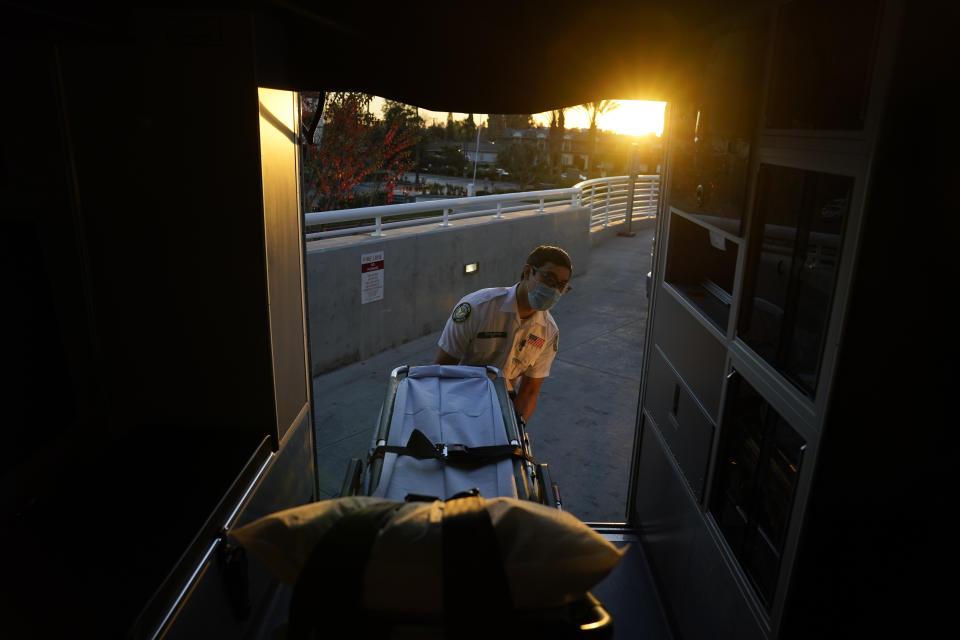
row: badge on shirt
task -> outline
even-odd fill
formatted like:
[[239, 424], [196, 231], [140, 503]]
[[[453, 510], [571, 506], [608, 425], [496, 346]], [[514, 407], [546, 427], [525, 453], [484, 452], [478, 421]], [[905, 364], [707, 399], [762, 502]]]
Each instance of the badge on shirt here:
[[467, 320], [472, 310], [471, 305], [467, 302], [463, 302], [457, 305], [453, 311], [452, 316], [453, 321], [457, 323], [462, 323]]
[[558, 339], [559, 341], [558, 334], [554, 336], [553, 345], [553, 349], [556, 353], [558, 350]]
[[537, 348], [541, 348], [544, 346], [545, 342], [544, 338], [537, 336], [533, 334], [529, 334], [526, 342]]
[[479, 339], [489, 339], [506, 338], [507, 336], [506, 332], [479, 332], [476, 337]]

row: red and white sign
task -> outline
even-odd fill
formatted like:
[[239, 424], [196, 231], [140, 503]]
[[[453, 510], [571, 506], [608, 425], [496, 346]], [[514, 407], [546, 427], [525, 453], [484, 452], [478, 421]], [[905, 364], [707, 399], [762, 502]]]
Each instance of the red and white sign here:
[[383, 299], [384, 279], [384, 251], [361, 255], [361, 303], [365, 304]]

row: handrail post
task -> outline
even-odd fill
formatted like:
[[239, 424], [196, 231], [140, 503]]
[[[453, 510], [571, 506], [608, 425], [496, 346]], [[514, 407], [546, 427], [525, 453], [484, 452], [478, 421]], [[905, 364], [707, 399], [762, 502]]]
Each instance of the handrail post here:
[[544, 204], [545, 198], [544, 196], [540, 196], [539, 203], [539, 208], [537, 213], [539, 214], [543, 214], [544, 212]]
[[648, 216], [651, 214], [651, 209], [653, 205], [653, 188], [654, 186], [652, 177], [649, 181], [649, 186], [647, 202], [647, 210], [646, 212]]
[[502, 219], [502, 200], [497, 199], [497, 211], [495, 215], [494, 214], [494, 219]]
[[376, 230], [371, 235], [371, 237], [381, 237], [384, 235], [382, 229], [382, 216], [376, 216], [375, 218]]
[[606, 187], [606, 198], [604, 214], [604, 220], [603, 227], [607, 228], [609, 223], [610, 205], [612, 182], [608, 181]]
[[638, 152], [639, 148], [637, 143], [632, 143], [632, 150], [629, 170], [627, 194], [626, 213], [625, 219], [626, 223], [625, 229], [617, 233], [618, 236], [632, 237], [636, 234], [632, 231], [632, 217], [635, 194], [638, 160]]
[[437, 225], [440, 227], [446, 227], [450, 226], [449, 217], [448, 217], [450, 209], [444, 206], [443, 211], [443, 221]]

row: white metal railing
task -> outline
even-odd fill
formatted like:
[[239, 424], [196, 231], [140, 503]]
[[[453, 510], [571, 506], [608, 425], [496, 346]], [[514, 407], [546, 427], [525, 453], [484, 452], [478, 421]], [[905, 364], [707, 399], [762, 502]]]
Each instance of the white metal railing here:
[[[629, 195], [630, 176], [616, 176], [587, 180], [574, 186], [582, 190], [581, 204], [591, 210], [591, 228], [602, 227], [625, 221], [630, 201]], [[655, 217], [659, 200], [659, 190], [660, 180], [657, 174], [635, 176], [634, 184], [631, 217], [635, 219]]]
[[[449, 226], [451, 221], [468, 218], [488, 216], [498, 220], [506, 213], [529, 210], [535, 207], [537, 214], [543, 214], [549, 209], [558, 207], [583, 206], [589, 207], [591, 212], [591, 228], [602, 227], [625, 220], [629, 201], [629, 176], [619, 176], [588, 180], [568, 188], [496, 194], [481, 196], [431, 200], [419, 202], [305, 213], [305, 226], [309, 229], [322, 228], [305, 234], [308, 241], [340, 236], [370, 233], [374, 237], [383, 236], [385, 230], [424, 225]], [[659, 192], [659, 175], [640, 175], [635, 178], [632, 218], [643, 218], [655, 215]], [[363, 222], [363, 224], [333, 229], [324, 228], [340, 222]]]

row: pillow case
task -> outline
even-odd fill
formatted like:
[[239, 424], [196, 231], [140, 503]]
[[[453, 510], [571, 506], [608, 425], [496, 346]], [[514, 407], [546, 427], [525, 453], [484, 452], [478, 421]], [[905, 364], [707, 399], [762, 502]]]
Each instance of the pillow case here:
[[[394, 504], [395, 510], [374, 541], [364, 576], [364, 607], [370, 611], [438, 613], [443, 609], [443, 573], [442, 534], [445, 503], [441, 501], [400, 503], [372, 497], [356, 496], [321, 501], [271, 514], [230, 532], [251, 557], [281, 581], [293, 585], [318, 542], [345, 515], [380, 505]], [[515, 609], [534, 609], [564, 605], [581, 597], [616, 566], [626, 549], [620, 550], [571, 514], [533, 502], [498, 496], [485, 501]]]

